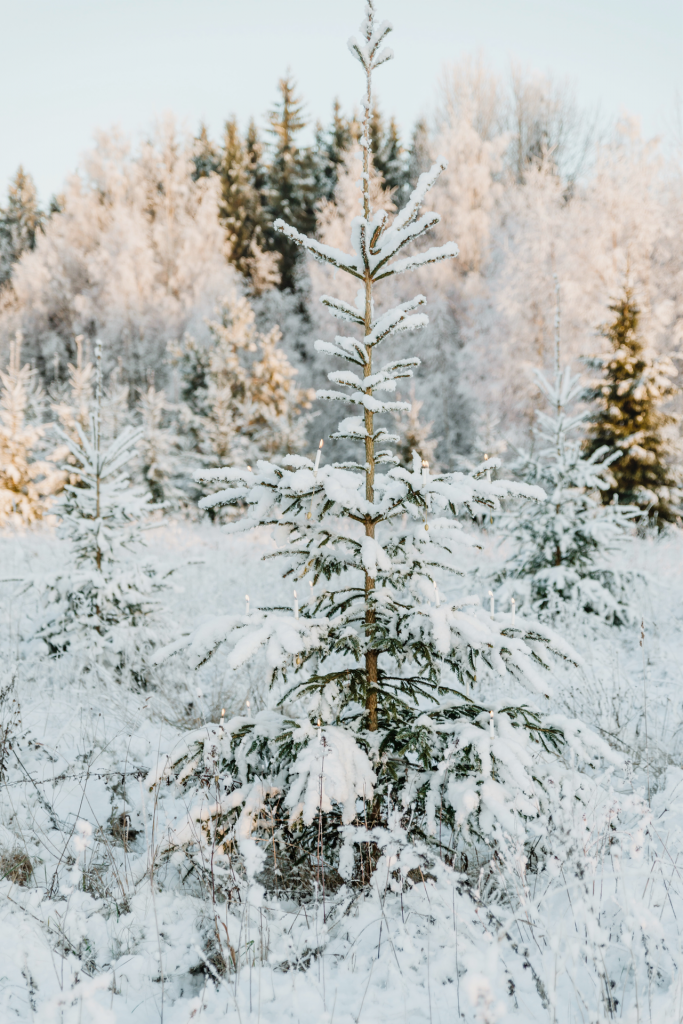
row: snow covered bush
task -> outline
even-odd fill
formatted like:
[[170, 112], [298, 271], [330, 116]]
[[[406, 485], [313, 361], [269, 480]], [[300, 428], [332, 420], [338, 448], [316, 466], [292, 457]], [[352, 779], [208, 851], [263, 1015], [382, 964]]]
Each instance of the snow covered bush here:
[[546, 502], [522, 503], [499, 518], [504, 536], [509, 536], [515, 549], [498, 578], [497, 599], [505, 604], [514, 599], [518, 608], [549, 622], [572, 613], [589, 612], [616, 626], [634, 621], [633, 596], [634, 574], [616, 570], [609, 557], [628, 540], [629, 525], [638, 512], [636, 507], [601, 503], [601, 494], [610, 487], [610, 467], [620, 454], [602, 446], [589, 455], [584, 450], [581, 437], [574, 436], [585, 421], [585, 413], [571, 415], [570, 408], [582, 393], [581, 380], [566, 367], [551, 381], [539, 372], [535, 373], [538, 386], [551, 408], [551, 414], [538, 411], [534, 450], [523, 454], [512, 468], [528, 483], [542, 487], [548, 496]]

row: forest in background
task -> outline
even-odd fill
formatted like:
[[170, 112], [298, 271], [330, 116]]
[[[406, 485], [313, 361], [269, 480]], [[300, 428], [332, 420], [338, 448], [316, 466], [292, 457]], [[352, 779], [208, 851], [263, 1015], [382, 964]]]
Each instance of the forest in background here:
[[[329, 124], [316, 126], [312, 146], [301, 143], [307, 129], [305, 106], [290, 75], [280, 81], [278, 97], [262, 128], [227, 120], [222, 139], [212, 139], [202, 126], [194, 138], [183, 134], [169, 115], [138, 145], [114, 131], [101, 133], [62, 193], [41, 210], [30, 175], [21, 168], [12, 182], [0, 222], [0, 363], [6, 363], [11, 342], [21, 331], [23, 360], [35, 368], [47, 396], [39, 417], [54, 420], [53, 404], [64, 401], [71, 366], [91, 359], [95, 337], [102, 339], [105, 377], [133, 418], [142, 414], [140, 399], [151, 387], [162, 394], [158, 425], [172, 430], [184, 453], [198, 446], [187, 421], [209, 409], [196, 395], [210, 389], [208, 365], [218, 340], [211, 323], [231, 321], [234, 304], [247, 299], [261, 333], [280, 328], [279, 353], [296, 374], [296, 387], [303, 396], [330, 361], [313, 347], [322, 327], [319, 297], [330, 290], [334, 273], [320, 267], [272, 227], [278, 217], [329, 244], [340, 244], [358, 210], [356, 183], [360, 175], [358, 114], [334, 106]], [[567, 86], [513, 69], [505, 81], [474, 59], [442, 71], [438, 106], [402, 141], [396, 122], [374, 109], [371, 130], [374, 200], [391, 212], [406, 200], [418, 176], [438, 155], [448, 159], [448, 168], [434, 190], [434, 208], [443, 216], [440, 232], [458, 237], [460, 259], [436, 269], [422, 364], [404, 398], [413, 401], [412, 434], [444, 466], [526, 443], [538, 404], [532, 370], [552, 367], [557, 281], [561, 288], [562, 355], [586, 374], [580, 359], [605, 353], [604, 328], [614, 320], [610, 306], [628, 291], [640, 311], [639, 331], [646, 351], [678, 360], [683, 326], [682, 182], [680, 164], [657, 140], [644, 140], [628, 118], [609, 126], [578, 106]], [[297, 440], [311, 451], [332, 420], [316, 404]], [[244, 369], [256, 359], [246, 335], [239, 344]], [[669, 430], [673, 460], [679, 464], [678, 430]], [[281, 419], [283, 451], [292, 450], [293, 438]], [[385, 299], [390, 304], [405, 298], [400, 282]], [[668, 396], [668, 409], [678, 411], [676, 394]], [[222, 437], [221, 458], [233, 442]]]

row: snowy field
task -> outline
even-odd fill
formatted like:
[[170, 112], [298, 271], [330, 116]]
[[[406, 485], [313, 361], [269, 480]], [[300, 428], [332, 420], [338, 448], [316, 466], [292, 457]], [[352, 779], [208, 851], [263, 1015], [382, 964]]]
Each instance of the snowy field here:
[[[329, 892], [326, 903], [318, 891], [298, 905], [275, 897], [256, 883], [213, 910], [212, 893], [192, 881], [181, 852], [163, 855], [164, 837], [188, 810], [173, 788], [150, 791], [144, 779], [187, 730], [226, 715], [257, 713], [270, 699], [258, 667], [231, 673], [220, 654], [197, 672], [172, 661], [163, 688], [148, 692], [73, 684], [67, 659], [47, 661], [39, 644], [24, 641], [34, 610], [32, 592], [8, 582], [0, 589], [2, 641], [0, 833], [0, 1021], [181, 1023], [200, 1020], [323, 1022], [514, 1021], [534, 1022], [675, 1021], [682, 1015], [683, 770], [680, 766], [683, 713], [683, 536], [674, 530], [662, 539], [633, 539], [623, 556], [624, 566], [644, 573], [645, 581], [637, 595], [645, 625], [644, 647], [640, 647], [640, 626], [611, 628], [575, 621], [564, 632], [585, 663], [555, 679], [556, 708], [587, 723], [609, 744], [610, 756], [590, 759], [571, 779], [583, 778], [583, 801], [568, 796], [569, 764], [555, 814], [556, 852], [545, 864], [527, 848], [526, 864], [509, 836], [507, 858], [458, 864], [442, 877], [419, 877], [408, 891]], [[147, 537], [150, 550], [165, 568], [178, 567], [166, 609], [173, 636], [217, 614], [243, 609], [247, 592], [253, 606], [291, 602], [291, 589], [261, 557], [274, 549], [269, 535], [233, 536], [210, 524], [167, 521]], [[25, 578], [54, 568], [68, 549], [48, 528], [0, 535], [1, 575]], [[486, 578], [504, 558], [496, 538], [482, 533], [483, 553], [474, 587], [486, 601]], [[227, 974], [216, 969], [214, 928], [233, 961]]]

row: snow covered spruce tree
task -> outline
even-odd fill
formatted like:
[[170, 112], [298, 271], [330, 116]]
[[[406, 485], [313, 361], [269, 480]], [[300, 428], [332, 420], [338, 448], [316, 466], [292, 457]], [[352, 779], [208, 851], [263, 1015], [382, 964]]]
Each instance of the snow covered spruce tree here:
[[611, 466], [611, 487], [603, 490], [603, 502], [610, 501], [611, 492], [618, 494], [619, 500], [636, 505], [653, 520], [680, 522], [682, 503], [681, 482], [672, 465], [676, 453], [671, 434], [677, 418], [663, 410], [662, 405], [677, 392], [672, 380], [677, 372], [669, 357], [658, 358], [646, 349], [638, 330], [640, 313], [630, 289], [626, 287], [623, 297], [611, 306], [616, 318], [603, 332], [612, 351], [588, 360], [588, 366], [600, 373], [600, 378], [594, 381], [585, 396], [592, 404], [591, 421], [585, 448], [590, 453], [606, 445], [620, 452], [622, 456]]
[[60, 435], [78, 475], [78, 484], [67, 484], [55, 511], [62, 519], [57, 533], [70, 545], [71, 553], [63, 555], [61, 570], [32, 581], [41, 591], [40, 611], [34, 636], [45, 641], [52, 656], [72, 655], [76, 661], [78, 674], [95, 675], [105, 681], [130, 681], [145, 689], [153, 682], [157, 671], [151, 661], [153, 650], [160, 641], [158, 626], [153, 615], [158, 605], [158, 594], [169, 585], [151, 562], [139, 558], [143, 525], [153, 507], [144, 488], [130, 487], [125, 467], [137, 454], [135, 446], [142, 437], [143, 428], [126, 428], [106, 447], [101, 443], [100, 424], [101, 376], [98, 345], [97, 379], [94, 409], [88, 434], [75, 422], [76, 439], [62, 430]]
[[285, 575], [293, 583], [292, 605], [242, 610], [211, 621], [159, 652], [162, 659], [186, 647], [197, 666], [225, 644], [231, 670], [264, 651], [273, 687], [273, 708], [194, 731], [149, 774], [149, 788], [164, 782], [195, 791], [200, 801], [169, 835], [168, 848], [183, 846], [201, 872], [204, 842], [210, 844], [214, 884], [222, 862], [234, 885], [237, 851], [248, 878], [274, 864], [277, 888], [288, 887], [287, 868], [310, 856], [308, 880], [332, 869], [357, 884], [367, 883], [379, 863], [382, 887], [391, 876], [381, 851], [394, 850], [393, 873], [414, 869], [416, 851], [448, 861], [463, 835], [490, 834], [497, 821], [513, 832], [538, 811], [531, 771], [532, 751], [562, 743], [561, 731], [525, 702], [547, 702], [551, 656], [572, 657], [567, 647], [547, 629], [481, 608], [476, 598], [447, 599], [441, 588], [448, 573], [459, 573], [458, 550], [473, 542], [457, 517], [460, 510], [497, 509], [501, 495], [544, 496], [536, 486], [489, 480], [483, 466], [474, 474], [432, 474], [416, 453], [411, 469], [401, 468], [388, 445], [398, 442], [377, 419], [410, 406], [386, 399], [420, 361], [410, 357], [375, 366], [376, 351], [403, 333], [427, 324], [422, 294], [382, 313], [375, 308], [375, 288], [382, 280], [458, 256], [455, 243], [396, 258], [439, 221], [438, 215], [419, 211], [445, 164], [438, 162], [423, 174], [404, 208], [390, 221], [385, 211], [372, 211], [369, 198], [372, 73], [393, 55], [382, 44], [391, 26], [376, 23], [374, 2], [368, 1], [360, 39], [349, 44], [364, 73], [362, 212], [353, 222], [350, 254], [303, 235], [280, 219], [276, 228], [309, 253], [359, 281], [355, 305], [327, 295], [322, 300], [332, 315], [354, 332], [315, 346], [350, 363], [353, 369], [329, 374], [335, 389], [319, 391], [317, 397], [353, 407], [331, 439], [352, 439], [360, 448], [358, 461], [326, 464], [300, 456], [202, 473], [202, 479], [224, 487], [201, 501], [203, 508], [230, 506], [238, 514], [229, 531], [274, 526]]
[[512, 468], [528, 483], [542, 487], [548, 496], [547, 502], [525, 502], [499, 518], [503, 534], [513, 539], [514, 551], [499, 577], [496, 599], [506, 605], [515, 599], [517, 608], [548, 622], [575, 612], [592, 612], [611, 624], [620, 625], [634, 620], [630, 598], [634, 574], [617, 571], [607, 560], [610, 553], [625, 542], [630, 520], [639, 513], [637, 507], [601, 503], [601, 494], [609, 488], [609, 468], [619, 454], [603, 446], [586, 457], [580, 438], [572, 437], [585, 421], [585, 414], [571, 415], [569, 408], [582, 394], [580, 379], [567, 368], [557, 370], [552, 381], [537, 371], [537, 384], [553, 410], [550, 414], [538, 411], [534, 450], [523, 454]]

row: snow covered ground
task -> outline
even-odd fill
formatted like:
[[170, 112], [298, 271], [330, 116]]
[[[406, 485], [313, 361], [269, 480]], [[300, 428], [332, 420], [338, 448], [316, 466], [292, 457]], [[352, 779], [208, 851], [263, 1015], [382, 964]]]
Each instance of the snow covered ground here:
[[[540, 865], [530, 853], [525, 864], [512, 837], [498, 861], [455, 865], [456, 871], [419, 877], [408, 892], [347, 893], [342, 889], [302, 905], [272, 898], [258, 884], [214, 912], [211, 893], [189, 876], [182, 852], [160, 857], [165, 834], [184, 809], [181, 797], [144, 786], [146, 775], [187, 729], [237, 713], [255, 713], [269, 700], [258, 667], [230, 673], [220, 655], [196, 672], [170, 661], [164, 691], [103, 690], [72, 681], [67, 660], [47, 661], [39, 645], [25, 641], [36, 598], [16, 582], [0, 584], [0, 1020], [131, 1022], [214, 1020], [281, 1022], [480, 1021], [683, 1021], [683, 879], [683, 769], [681, 760], [683, 712], [683, 535], [674, 532], [660, 540], [636, 538], [623, 556], [625, 568], [641, 570], [647, 581], [634, 597], [645, 623], [642, 647], [640, 625], [618, 629], [572, 621], [565, 633], [586, 663], [555, 680], [560, 712], [580, 718], [598, 732], [623, 759], [585, 769], [581, 804], [569, 793], [569, 773], [559, 778], [555, 854]], [[174, 636], [215, 615], [244, 608], [247, 593], [253, 606], [291, 603], [291, 585], [279, 579], [275, 563], [260, 558], [275, 548], [269, 535], [227, 535], [211, 524], [167, 521], [148, 536], [149, 548], [165, 569], [178, 566], [166, 612]], [[46, 529], [0, 535], [0, 577], [22, 577], [54, 567], [67, 549]], [[495, 569], [503, 557], [496, 538], [484, 533], [480, 572]], [[231, 951], [233, 969], [220, 978], [216, 966], [214, 928]], [[475, 585], [482, 597], [489, 589], [483, 577]], [[501, 900], [501, 878], [511, 895]]]

